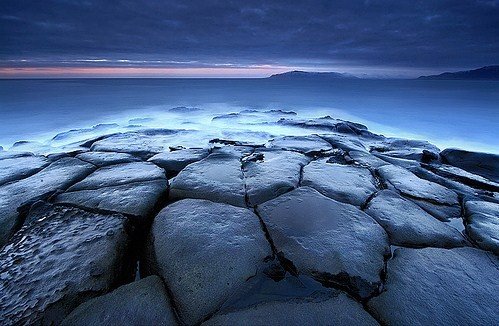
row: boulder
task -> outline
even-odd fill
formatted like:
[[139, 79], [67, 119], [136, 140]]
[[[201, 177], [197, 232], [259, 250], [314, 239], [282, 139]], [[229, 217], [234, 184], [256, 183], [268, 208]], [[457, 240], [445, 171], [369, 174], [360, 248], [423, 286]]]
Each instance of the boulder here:
[[473, 174], [464, 170], [450, 165], [442, 164], [439, 165], [435, 164], [423, 164], [422, 166], [440, 176], [453, 180], [457, 181], [471, 187], [488, 191], [499, 192], [499, 183], [494, 182], [487, 179], [478, 175]]
[[157, 154], [149, 159], [148, 161], [153, 163], [157, 165], [165, 170], [168, 176], [172, 176], [177, 174], [188, 165], [192, 163], [196, 162], [206, 157], [209, 153], [207, 149], [197, 148], [190, 149], [184, 149], [166, 152], [162, 152]]
[[101, 152], [87, 151], [89, 152], [82, 153], [77, 155], [76, 158], [93, 164], [100, 167], [117, 164], [136, 162], [140, 161], [140, 159], [132, 155], [125, 153], [105, 152]]
[[314, 135], [308, 136], [286, 136], [278, 138], [273, 139], [268, 142], [267, 147], [271, 148], [287, 150], [295, 151], [303, 153], [309, 155], [313, 155], [322, 153], [331, 150], [332, 146], [328, 142], [323, 139], [319, 137]]
[[457, 149], [446, 149], [439, 154], [444, 162], [467, 171], [471, 173], [479, 175], [495, 182], [499, 182], [499, 155], [486, 153], [474, 152]]
[[17, 324], [59, 324], [70, 311], [86, 300], [109, 291], [117, 283], [131, 277], [133, 271], [131, 262], [127, 256], [128, 236], [125, 227], [125, 219], [119, 215], [99, 215], [73, 208], [60, 207], [39, 203], [30, 212], [28, 218], [31, 222], [20, 230], [0, 252], [0, 276], [0, 312], [0, 324], [6, 325]]
[[185, 199], [172, 204], [163, 209], [155, 218], [152, 226], [149, 249], [152, 261], [148, 262], [149, 268], [156, 271], [165, 281], [173, 296], [181, 318], [186, 324], [196, 324], [215, 312], [228, 298], [241, 289], [246, 281], [256, 273], [266, 258], [272, 253], [257, 216], [248, 209], [197, 199]]
[[481, 201], [466, 201], [465, 206], [466, 232], [477, 244], [481, 248], [485, 250], [489, 250], [493, 252], [497, 255], [499, 255], [499, 204]]
[[384, 265], [384, 255], [389, 254], [389, 244], [387, 235], [381, 226], [368, 215], [351, 205], [338, 202], [323, 195], [310, 187], [301, 187], [258, 206], [257, 210], [264, 222], [281, 260], [292, 273], [304, 273], [325, 284], [339, 285], [348, 289], [350, 293], [362, 298], [366, 298], [376, 293], [381, 283], [380, 275]]
[[499, 319], [499, 311], [497, 307], [499, 296], [499, 275], [498, 271], [499, 261], [497, 257], [487, 252], [472, 248], [465, 247], [450, 249], [433, 248], [417, 249], [396, 249], [393, 259], [388, 261], [385, 291], [370, 300], [367, 305], [372, 314], [383, 324], [390, 325], [495, 325]]
[[0, 185], [27, 177], [39, 171], [48, 165], [49, 165], [50, 161], [46, 158], [42, 156], [37, 156], [32, 155], [28, 156], [23, 156], [10, 158], [0, 159]]
[[174, 312], [162, 281], [158, 276], [150, 276], [143, 279], [122, 286], [110, 293], [90, 300], [77, 307], [69, 316], [64, 319], [62, 325], [75, 326], [79, 325], [83, 326], [90, 325], [106, 325], [110, 326], [117, 325], [176, 325], [177, 323]]
[[243, 171], [245, 180], [248, 202], [250, 206], [255, 206], [280, 195], [295, 188], [299, 185], [301, 169], [310, 161], [304, 154], [289, 151], [273, 150], [256, 150], [252, 157], [246, 160], [243, 164]]
[[59, 190], [63, 190], [92, 172], [96, 168], [91, 164], [87, 163], [75, 158], [64, 158], [52, 163], [41, 171], [29, 177], [0, 186], [0, 248], [7, 240], [23, 223], [23, 216], [18, 211], [19, 208], [49, 196]]
[[239, 156], [231, 153], [220, 152], [211, 154], [200, 161], [191, 164], [186, 167], [172, 180], [170, 190], [170, 197], [174, 199], [191, 198], [206, 199], [217, 202], [227, 203], [233, 205], [242, 207], [246, 206], [245, 197], [245, 189]]
[[360, 207], [377, 190], [375, 184], [376, 181], [369, 170], [361, 167], [346, 165], [326, 163], [319, 161], [314, 161], [307, 165], [303, 170], [303, 176], [302, 185], [311, 187], [317, 190], [324, 195], [333, 199]]
[[418, 247], [457, 247], [466, 245], [466, 241], [459, 231], [445, 223], [438, 220], [429, 214], [417, 205], [409, 200], [403, 198], [393, 191], [388, 190], [384, 190], [377, 193], [375, 197], [370, 201], [365, 211], [368, 214], [372, 217], [385, 229], [389, 236], [391, 244], [399, 246]]

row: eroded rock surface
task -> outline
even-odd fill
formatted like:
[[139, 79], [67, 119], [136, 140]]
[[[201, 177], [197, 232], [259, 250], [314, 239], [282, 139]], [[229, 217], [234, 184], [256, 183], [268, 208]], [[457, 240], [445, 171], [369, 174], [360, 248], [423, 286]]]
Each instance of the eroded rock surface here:
[[50, 162], [48, 159], [42, 156], [31, 156], [27, 156], [2, 159], [0, 159], [0, 185], [27, 177], [37, 172], [48, 165]]
[[105, 152], [90, 151], [76, 155], [76, 159], [77, 158], [87, 162], [91, 163], [99, 167], [110, 165], [126, 163], [136, 162], [140, 161], [140, 159], [132, 155], [125, 153]]
[[326, 163], [322, 161], [314, 161], [307, 165], [303, 171], [303, 176], [302, 185], [311, 187], [317, 190], [324, 195], [338, 201], [354, 205], [359, 207], [364, 204], [369, 197], [377, 190], [375, 186], [375, 181], [370, 171], [364, 168], [352, 166], [336, 164]]
[[457, 149], [446, 149], [440, 153], [445, 163], [458, 167], [471, 173], [479, 175], [495, 182], [499, 182], [499, 155], [485, 153], [473, 152]]
[[122, 286], [110, 293], [90, 300], [77, 307], [63, 322], [62, 325], [74, 326], [101, 325], [176, 325], [177, 323], [170, 301], [166, 294], [166, 290], [161, 279], [157, 276], [150, 276], [143, 279]]
[[28, 218], [31, 222], [17, 233], [0, 252], [0, 323], [4, 325], [17, 324], [59, 324], [66, 315], [79, 304], [90, 298], [109, 291], [117, 283], [131, 273], [127, 255], [128, 237], [125, 227], [125, 219], [119, 215], [99, 215], [72, 208], [54, 206], [41, 203], [32, 208]]
[[214, 313], [226, 300], [240, 289], [246, 280], [255, 275], [264, 261], [272, 252], [261, 228], [258, 217], [248, 209], [236, 207], [230, 205], [195, 199], [184, 199], [168, 206], [157, 215], [153, 223], [151, 234], [150, 255], [155, 261], [149, 262], [164, 280], [171, 291], [182, 320], [188, 324], [194, 324]]
[[308, 136], [287, 136], [270, 140], [268, 143], [268, 147], [271, 148], [295, 151], [310, 155], [321, 153], [332, 149], [332, 145], [320, 137], [313, 135]]
[[296, 273], [305, 273], [324, 283], [338, 284], [347, 288], [353, 293], [364, 298], [376, 293], [381, 282], [380, 273], [383, 268], [383, 260], [388, 251], [388, 237], [384, 230], [368, 215], [351, 205], [341, 203], [324, 196], [312, 188], [306, 187], [301, 187], [291, 192], [258, 206], [257, 211], [262, 218], [281, 258], [291, 264], [290, 269]]
[[465, 203], [466, 225], [466, 232], [482, 249], [491, 251], [498, 255], [499, 255], [499, 204], [481, 201], [468, 201]]
[[478, 249], [464, 247], [452, 249], [429, 248], [421, 249], [397, 249], [392, 259], [388, 261], [388, 274], [384, 292], [377, 297], [372, 298], [368, 303], [369, 310], [384, 324], [392, 325], [495, 325], [499, 319], [499, 311], [496, 306], [499, 298], [498, 257]]
[[191, 149], [183, 149], [159, 153], [147, 160], [157, 165], [164, 169], [168, 175], [176, 175], [189, 164], [196, 162], [206, 157], [209, 153], [207, 149], [197, 148]]

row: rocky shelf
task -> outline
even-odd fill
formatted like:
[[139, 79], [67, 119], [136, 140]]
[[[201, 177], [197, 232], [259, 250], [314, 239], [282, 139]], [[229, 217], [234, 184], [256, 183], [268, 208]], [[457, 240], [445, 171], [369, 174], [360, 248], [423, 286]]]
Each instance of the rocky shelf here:
[[[454, 149], [442, 150], [427, 142], [383, 137], [371, 132], [363, 125], [326, 117], [307, 121], [287, 116], [275, 122], [301, 130], [301, 135], [279, 135], [261, 143], [236, 138], [200, 140], [197, 146], [183, 147], [184, 139], [196, 140], [200, 133], [186, 130], [146, 129], [103, 135], [44, 156], [22, 151], [0, 150], [0, 325], [36, 324], [97, 325], [134, 324], [237, 325], [241, 324], [398, 325], [493, 325], [499, 323], [499, 156]], [[237, 115], [218, 118], [239, 119]]]

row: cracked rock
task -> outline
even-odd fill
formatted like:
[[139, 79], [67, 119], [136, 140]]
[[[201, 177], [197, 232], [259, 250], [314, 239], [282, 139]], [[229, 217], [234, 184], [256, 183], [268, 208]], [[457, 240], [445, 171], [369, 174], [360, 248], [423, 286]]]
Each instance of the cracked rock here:
[[444, 162], [467, 171], [471, 173], [479, 175], [495, 182], [499, 182], [499, 155], [485, 153], [473, 152], [457, 149], [446, 149], [440, 153], [440, 154]]
[[267, 145], [270, 148], [289, 150], [295, 151], [310, 155], [317, 154], [331, 150], [332, 146], [328, 142], [323, 139], [319, 137], [314, 135], [308, 136], [286, 136], [279, 138], [274, 139], [269, 141]]
[[48, 159], [42, 156], [36, 156], [32, 155], [30, 156], [26, 156], [10, 158], [2, 159], [0, 161], [0, 185], [27, 177], [37, 172], [48, 165], [50, 162]]
[[497, 307], [499, 296], [499, 275], [498, 271], [499, 261], [496, 256], [478, 249], [463, 247], [465, 248], [443, 249], [438, 248], [410, 249], [404, 248], [396, 250], [393, 259], [388, 261], [388, 273], [384, 292], [377, 297], [372, 298], [368, 303], [368, 308], [382, 324], [397, 325], [495, 325], [499, 319], [499, 311]]
[[143, 279], [122, 286], [110, 293], [90, 300], [77, 307], [63, 322], [62, 325], [82, 326], [91, 325], [160, 325], [177, 325], [175, 315], [171, 307], [171, 303], [166, 294], [166, 290], [161, 279], [157, 276], [150, 276]]
[[132, 155], [126, 153], [106, 152], [101, 152], [90, 151], [83, 153], [79, 154], [75, 157], [82, 160], [93, 164], [100, 167], [117, 164], [136, 162], [140, 161], [140, 159]]
[[354, 205], [359, 207], [364, 204], [369, 197], [377, 190], [375, 186], [375, 181], [370, 171], [367, 169], [359, 167], [336, 164], [325, 163], [320, 161], [314, 161], [307, 165], [303, 171], [303, 176], [302, 185], [311, 187], [317, 190], [324, 195], [338, 201]]
[[215, 312], [225, 301], [243, 287], [245, 281], [255, 275], [267, 256], [271, 255], [271, 249], [260, 226], [259, 218], [248, 209], [197, 199], [185, 199], [169, 205], [158, 214], [153, 222], [149, 248], [152, 260], [147, 263], [164, 279], [174, 298], [181, 318], [187, 324], [198, 323]]
[[126, 219], [119, 215], [99, 215], [72, 208], [60, 207], [39, 203], [34, 206], [27, 218], [32, 222], [20, 230], [0, 252], [0, 312], [0, 324], [6, 325], [15, 324], [59, 324], [66, 315], [80, 303], [98, 295], [107, 292], [126, 275], [131, 275], [130, 264], [126, 257], [128, 239], [124, 224]]
[[468, 201], [465, 203], [466, 225], [466, 233], [476, 242], [478, 246], [485, 250], [489, 250], [493, 252], [497, 255], [499, 255], [499, 204], [481, 201]]
[[301, 187], [257, 207], [258, 212], [265, 223], [281, 259], [291, 264], [292, 271], [296, 273], [304, 273], [310, 275], [322, 283], [339, 285], [345, 287], [352, 293], [363, 298], [368, 297], [376, 292], [381, 283], [380, 275], [384, 265], [384, 257], [389, 251], [388, 237], [384, 230], [368, 215], [351, 205], [341, 203], [324, 196], [310, 187]]
[[168, 176], [175, 175], [177, 174], [188, 165], [192, 163], [196, 162], [206, 157], [209, 153], [207, 149], [199, 148], [194, 148], [190, 149], [183, 149], [172, 151], [159, 153], [147, 160], [159, 166], [165, 170]]

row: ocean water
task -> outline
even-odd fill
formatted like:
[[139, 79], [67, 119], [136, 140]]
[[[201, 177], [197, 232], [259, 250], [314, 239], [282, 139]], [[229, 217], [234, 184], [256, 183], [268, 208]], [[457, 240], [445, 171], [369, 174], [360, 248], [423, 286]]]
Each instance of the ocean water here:
[[[241, 123], [240, 118], [236, 123], [228, 119], [221, 121], [212, 121], [213, 116], [250, 109], [295, 111], [299, 117], [310, 118], [328, 115], [336, 118], [363, 123], [372, 131], [389, 136], [428, 140], [441, 148], [455, 147], [478, 151], [499, 153], [499, 82], [481, 81], [370, 80], [328, 80], [223, 79], [52, 79], [48, 80], [0, 80], [0, 145], [7, 149], [18, 141], [25, 140], [45, 143], [58, 133], [74, 129], [83, 129], [83, 133], [74, 133], [83, 138], [110, 132], [147, 127], [179, 128], [209, 131], [213, 134], [228, 130], [260, 132], [275, 135], [283, 131], [261, 123]], [[196, 108], [189, 110], [171, 110], [176, 107]], [[259, 122], [264, 117], [252, 117]]]

